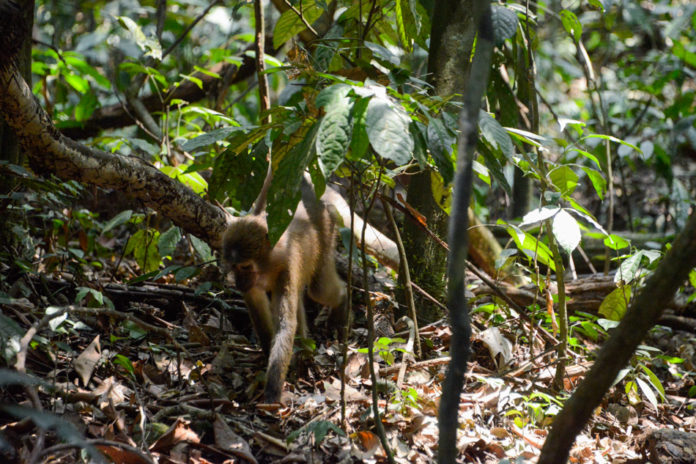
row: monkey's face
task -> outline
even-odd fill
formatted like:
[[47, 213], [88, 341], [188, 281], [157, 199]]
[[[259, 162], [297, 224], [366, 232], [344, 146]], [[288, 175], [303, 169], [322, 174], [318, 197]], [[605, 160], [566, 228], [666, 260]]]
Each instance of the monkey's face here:
[[250, 260], [233, 265], [232, 270], [235, 281], [235, 287], [242, 292], [246, 292], [256, 285], [259, 273], [255, 262]]
[[264, 272], [267, 267], [271, 248], [267, 232], [267, 228], [264, 218], [257, 216], [248, 216], [234, 219], [223, 236], [223, 242], [221, 258], [222, 269], [225, 274], [232, 272], [235, 278], [235, 287], [240, 291], [245, 292], [257, 285], [260, 274]]

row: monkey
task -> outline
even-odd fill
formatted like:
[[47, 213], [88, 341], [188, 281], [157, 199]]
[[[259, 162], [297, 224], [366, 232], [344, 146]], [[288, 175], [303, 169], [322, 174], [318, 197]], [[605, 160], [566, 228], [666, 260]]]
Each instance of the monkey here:
[[292, 354], [295, 335], [307, 336], [307, 324], [303, 301], [305, 290], [311, 299], [330, 308], [329, 318], [330, 324], [342, 324], [346, 321], [344, 303], [346, 295], [345, 284], [336, 271], [334, 253], [337, 211], [317, 197], [308, 179], [303, 177], [301, 188], [301, 199], [293, 218], [275, 246], [271, 247], [264, 210], [266, 183], [250, 215], [234, 218], [223, 235], [221, 259], [223, 271], [234, 275], [235, 287], [243, 293], [258, 340], [268, 359], [264, 396], [267, 403], [279, 403]]

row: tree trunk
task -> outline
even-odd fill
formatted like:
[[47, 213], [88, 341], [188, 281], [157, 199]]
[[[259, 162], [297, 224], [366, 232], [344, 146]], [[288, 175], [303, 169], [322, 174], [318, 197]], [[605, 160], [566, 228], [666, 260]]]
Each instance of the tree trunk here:
[[[469, 59], [476, 30], [469, 9], [458, 9], [460, 0], [444, 0], [435, 2], [432, 17], [431, 41], [428, 65], [428, 73], [436, 95], [450, 96], [465, 89], [470, 67]], [[403, 239], [413, 281], [440, 301], [446, 297], [446, 282], [445, 278], [447, 258], [447, 252], [427, 236], [419, 225], [406, 220]], [[445, 238], [447, 234], [448, 215], [436, 204], [431, 188], [431, 170], [425, 170], [414, 175], [411, 179], [407, 189], [408, 203], [427, 218], [429, 228], [441, 238]], [[426, 321], [440, 316], [440, 309], [421, 297], [417, 304], [420, 309], [419, 314]], [[453, 12], [459, 12], [461, 16], [453, 17]]]
[[[8, 162], [12, 164], [19, 165], [23, 164], [23, 157], [19, 149], [19, 144], [16, 136], [9, 125], [5, 122], [4, 118], [0, 115], [0, 160]], [[31, 84], [31, 37], [27, 36], [24, 40], [17, 58], [19, 71], [24, 79]], [[34, 0], [25, 2], [32, 4], [24, 7], [24, 24], [21, 28], [31, 32], [33, 25]], [[14, 186], [14, 177], [7, 175], [3, 175], [0, 170], [0, 194], [7, 194]]]

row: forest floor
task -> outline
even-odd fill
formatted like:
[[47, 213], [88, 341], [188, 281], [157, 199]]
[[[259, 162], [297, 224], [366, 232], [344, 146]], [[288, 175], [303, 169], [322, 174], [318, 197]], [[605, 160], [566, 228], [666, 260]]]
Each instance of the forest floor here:
[[[196, 282], [186, 286], [162, 283], [123, 285], [95, 280], [77, 285], [71, 276], [56, 273], [50, 276], [22, 276], [15, 284], [30, 288], [37, 297], [2, 301], [1, 323], [6, 340], [23, 338], [33, 326], [37, 331], [30, 346], [16, 348], [27, 361], [20, 369], [43, 381], [37, 385], [0, 375], [3, 385], [18, 384], [0, 391], [4, 405], [19, 404], [23, 409], [4, 408], [0, 428], [3, 462], [76, 462], [79, 450], [93, 446], [117, 463], [330, 462], [387, 462], [374, 428], [364, 305], [353, 303], [354, 323], [348, 346], [344, 386], [338, 372], [343, 347], [317, 321], [313, 340], [298, 342], [285, 389], [283, 406], [262, 404], [265, 356], [254, 342], [242, 301], [229, 291], [215, 299], [195, 292]], [[593, 277], [578, 284], [570, 302], [584, 302], [571, 320], [574, 350], [570, 354], [563, 393], [551, 390], [556, 367], [555, 333], [512, 313], [488, 295], [482, 283], [472, 278], [474, 317], [473, 353], [459, 411], [459, 448], [462, 462], [485, 463], [535, 461], [560, 402], [584, 376], [604, 336], [596, 317], [589, 313], [598, 303], [597, 288], [612, 288], [611, 278]], [[696, 432], [694, 388], [696, 353], [693, 333], [657, 327], [629, 366], [621, 382], [606, 395], [588, 427], [578, 436], [572, 451], [572, 463], [637, 463], [650, 445], [650, 431], [667, 428]], [[389, 444], [397, 462], [434, 463], [437, 451], [437, 417], [442, 380], [447, 369], [450, 329], [444, 319], [420, 328], [422, 355], [416, 359], [406, 345], [414, 341], [409, 331], [394, 322], [395, 300], [387, 286], [370, 294], [376, 306], [378, 404]], [[114, 305], [92, 304], [93, 308], [63, 305], [86, 288], [99, 289]], [[49, 322], [38, 308], [39, 300], [68, 310]], [[38, 446], [39, 432], [25, 417], [50, 430]]]

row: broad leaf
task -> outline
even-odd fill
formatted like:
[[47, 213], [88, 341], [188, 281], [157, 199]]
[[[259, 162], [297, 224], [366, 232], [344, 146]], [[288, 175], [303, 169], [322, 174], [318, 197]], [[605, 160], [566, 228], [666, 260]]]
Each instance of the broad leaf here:
[[324, 10], [320, 5], [326, 5], [331, 2], [320, 2], [319, 6], [314, 0], [302, 0], [302, 19], [297, 13], [291, 9], [285, 11], [278, 20], [274, 29], [273, 38], [273, 46], [277, 49], [294, 36], [306, 29], [305, 23], [301, 20], [304, 19], [310, 25], [314, 23], [322, 14]]
[[497, 149], [509, 160], [514, 154], [514, 147], [507, 131], [503, 126], [488, 113], [483, 110], [479, 112], [479, 128], [485, 140], [492, 146]]
[[405, 165], [411, 160], [414, 147], [414, 143], [409, 130], [410, 119], [403, 110], [397, 107], [385, 96], [373, 96], [368, 105], [366, 119], [366, 129], [370, 143], [376, 152], [384, 158], [392, 160], [399, 166]]
[[560, 246], [569, 254], [579, 245], [581, 238], [581, 233], [580, 228], [576, 220], [569, 213], [564, 210], [560, 210], [553, 218], [552, 229], [554, 237]]
[[548, 177], [551, 182], [558, 190], [562, 195], [570, 195], [576, 189], [578, 182], [578, 176], [569, 166], [559, 166], [549, 172]]
[[602, 302], [598, 311], [599, 314], [613, 321], [620, 321], [625, 314], [631, 297], [631, 291], [630, 287], [625, 285], [617, 288], [607, 295]]
[[505, 40], [513, 37], [516, 33], [518, 22], [517, 14], [509, 9], [501, 5], [491, 5], [491, 16], [496, 44], [501, 45]]
[[328, 178], [343, 161], [351, 140], [351, 134], [352, 130], [351, 123], [351, 102], [347, 95], [350, 89], [348, 86], [340, 86], [344, 89], [338, 93], [333, 95], [330, 99], [330, 106], [327, 107], [327, 112], [323, 119], [320, 121], [316, 141], [316, 147], [319, 165], [325, 178]]
[[524, 216], [519, 226], [523, 227], [527, 226], [544, 221], [550, 218], [559, 212], [561, 208], [554, 206], [545, 206], [531, 211]]

